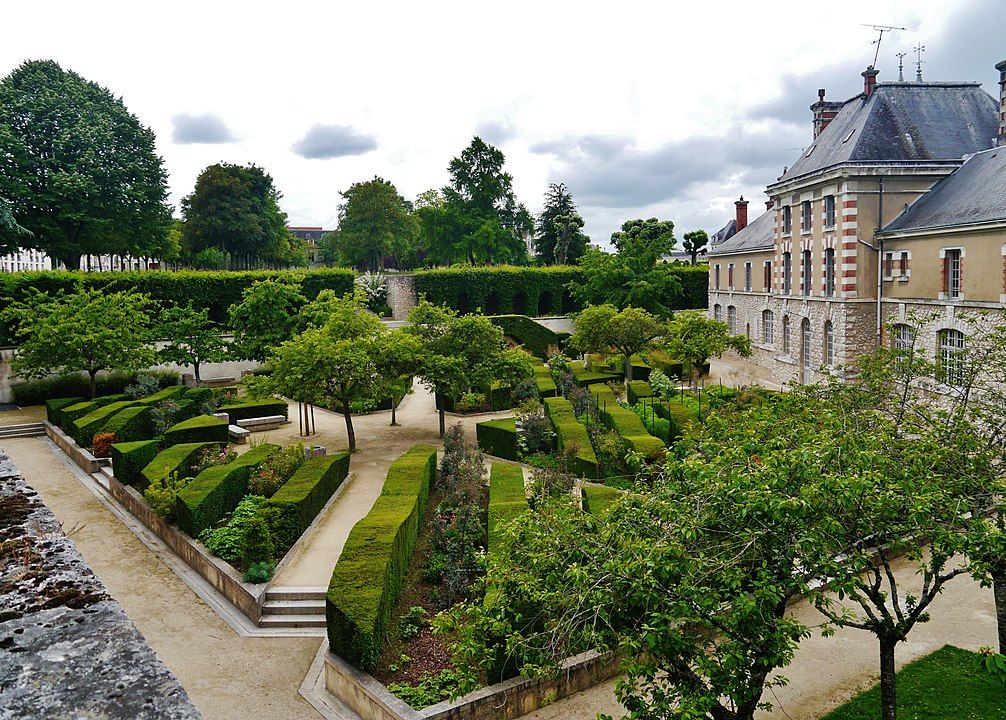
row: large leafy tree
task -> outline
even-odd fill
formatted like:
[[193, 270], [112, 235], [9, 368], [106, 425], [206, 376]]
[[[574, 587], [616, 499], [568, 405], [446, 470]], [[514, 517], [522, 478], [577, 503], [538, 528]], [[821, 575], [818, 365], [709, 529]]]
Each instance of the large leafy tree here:
[[52, 296], [37, 292], [24, 301], [10, 305], [0, 316], [14, 327], [19, 347], [11, 366], [14, 372], [24, 378], [39, 378], [55, 373], [85, 372], [88, 376], [90, 397], [94, 398], [96, 377], [99, 372], [116, 370], [133, 371], [152, 365], [154, 357], [150, 333], [152, 302], [147, 296], [131, 291], [82, 290], [73, 294]]
[[372, 271], [384, 268], [384, 257], [404, 254], [414, 242], [417, 231], [417, 221], [412, 215], [410, 205], [398, 192], [393, 184], [376, 176], [373, 180], [355, 183], [341, 193], [344, 200], [339, 212], [339, 228], [336, 244], [340, 260], [343, 264]]
[[645, 310], [630, 307], [620, 311], [611, 305], [601, 305], [587, 307], [574, 318], [574, 332], [569, 341], [571, 346], [584, 353], [607, 353], [616, 352], [624, 356], [625, 380], [632, 380], [632, 356], [653, 347], [666, 332], [666, 324]]
[[377, 369], [383, 385], [382, 394], [390, 397], [392, 403], [391, 412], [391, 426], [398, 425], [396, 416], [398, 403], [402, 400], [403, 392], [410, 393], [410, 388], [403, 388], [403, 383], [408, 381], [421, 368], [422, 358], [422, 347], [420, 339], [403, 328], [382, 334], [378, 338], [378, 350]]
[[23, 236], [29, 232], [16, 222], [9, 203], [0, 197], [0, 254], [6, 254], [15, 252], [18, 248], [19, 236]]
[[741, 335], [731, 335], [728, 324], [709, 318], [704, 311], [680, 311], [667, 324], [664, 345], [669, 354], [683, 363], [686, 370], [694, 382], [703, 368], [711, 358], [718, 357], [731, 348], [745, 358], [751, 354], [750, 339]]
[[234, 349], [240, 357], [262, 361], [266, 359], [272, 349], [293, 336], [300, 323], [298, 314], [308, 302], [295, 284], [270, 279], [256, 282], [244, 290], [241, 302], [231, 306], [229, 310], [230, 322], [234, 335]]
[[183, 237], [186, 252], [194, 256], [208, 249], [215, 249], [230, 256], [237, 264], [248, 265], [258, 260], [281, 265], [301, 265], [300, 248], [286, 228], [287, 218], [278, 205], [281, 196], [269, 174], [255, 165], [244, 166], [221, 163], [208, 166], [200, 173], [192, 193], [182, 199]]
[[647, 220], [631, 220], [623, 223], [621, 230], [612, 234], [611, 240], [616, 252], [606, 253], [595, 247], [588, 247], [582, 259], [583, 281], [570, 287], [575, 297], [585, 304], [612, 304], [619, 308], [632, 306], [642, 308], [663, 317], [669, 316], [674, 301], [682, 292], [681, 284], [674, 276], [669, 265], [662, 258], [673, 249], [676, 243], [673, 233], [673, 222], [651, 218]]
[[192, 365], [196, 384], [201, 383], [200, 366], [207, 362], [219, 362], [227, 357], [227, 346], [221, 336], [220, 329], [210, 320], [207, 308], [195, 309], [191, 301], [186, 305], [178, 305], [167, 309], [160, 313], [158, 319], [158, 333], [168, 342], [158, 352], [158, 358], [184, 366]]
[[155, 150], [155, 136], [112, 93], [49, 60], [25, 62], [0, 82], [0, 196], [8, 199], [19, 222], [34, 235], [19, 242], [46, 252], [72, 270], [79, 269], [81, 255], [107, 253], [143, 257], [158, 253], [167, 235], [171, 212], [166, 204], [167, 178], [162, 162]]
[[536, 221], [533, 242], [536, 256], [544, 264], [576, 264], [584, 253], [590, 240], [583, 232], [584, 222], [577, 210], [572, 195], [564, 183], [551, 183], [546, 191], [544, 206]]
[[698, 229], [688, 232], [684, 234], [682, 247], [685, 252], [689, 254], [691, 264], [696, 266], [699, 253], [704, 255], [707, 251], [706, 246], [708, 243], [708, 235], [705, 230]]

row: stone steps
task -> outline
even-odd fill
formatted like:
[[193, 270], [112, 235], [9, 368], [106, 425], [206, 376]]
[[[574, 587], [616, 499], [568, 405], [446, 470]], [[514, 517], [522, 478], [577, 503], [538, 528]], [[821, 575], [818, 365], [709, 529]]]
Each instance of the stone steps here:
[[41, 422], [37, 423], [30, 423], [4, 426], [0, 426], [0, 438], [36, 437], [45, 435], [44, 425]]
[[309, 614], [311, 615], [261, 615], [259, 622], [258, 627], [268, 629], [295, 628], [322, 628], [326, 627], [326, 619], [325, 615]]
[[292, 586], [272, 588], [266, 591], [258, 627], [271, 629], [284, 628], [322, 628], [326, 626], [325, 588], [313, 587], [299, 587]]

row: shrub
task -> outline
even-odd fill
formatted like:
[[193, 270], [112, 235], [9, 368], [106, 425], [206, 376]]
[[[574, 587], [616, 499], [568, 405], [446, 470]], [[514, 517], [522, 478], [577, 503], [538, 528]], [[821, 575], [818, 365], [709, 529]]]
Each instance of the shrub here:
[[251, 517], [243, 537], [242, 552], [242, 561], [247, 567], [264, 562], [269, 562], [272, 558], [275, 550], [273, 541], [267, 523], [260, 515], [256, 514]]
[[518, 446], [520, 455], [525, 456], [540, 452], [548, 453], [552, 451], [555, 438], [549, 419], [545, 415], [542, 406], [536, 402], [531, 402], [517, 410], [517, 419], [521, 429], [518, 435]]
[[626, 383], [626, 392], [629, 405], [635, 405], [640, 399], [653, 397], [654, 393], [649, 383], [642, 380], [633, 380]]
[[237, 421], [252, 418], [281, 415], [286, 418], [288, 414], [288, 406], [285, 401], [276, 399], [269, 399], [226, 404], [219, 406], [218, 412], [228, 414], [230, 424], [237, 424]]
[[319, 513], [348, 475], [351, 459], [347, 452], [319, 457], [305, 461], [287, 482], [283, 484], [267, 502], [267, 506], [276, 510], [276, 519], [271, 525], [274, 540], [281, 550], [291, 547]]
[[97, 409], [115, 402], [120, 402], [126, 398], [122, 395], [110, 395], [96, 398], [93, 400], [87, 400], [71, 405], [65, 407], [61, 409], [61, 415], [62, 423], [60, 427], [66, 434], [73, 436], [74, 422], [78, 419]]
[[622, 378], [618, 375], [613, 373], [603, 372], [595, 372], [590, 370], [584, 369], [581, 363], [575, 362], [569, 366], [577, 386], [584, 387], [596, 384], [604, 384], [608, 382], [617, 382]]
[[124, 394], [130, 399], [136, 400], [147, 397], [156, 393], [160, 388], [157, 378], [144, 372], [137, 373], [135, 381], [124, 389]]
[[118, 411], [102, 426], [100, 434], [112, 433], [116, 436], [118, 442], [129, 442], [152, 437], [153, 433], [152, 411], [149, 406], [135, 405]]
[[219, 454], [223, 447], [218, 443], [198, 442], [174, 445], [151, 457], [147, 464], [141, 467], [142, 481], [143, 486], [164, 478], [174, 473], [178, 473], [184, 477], [194, 477], [203, 469], [210, 465], [203, 460], [204, 453], [211, 452]]
[[46, 400], [46, 416], [48, 421], [57, 427], [61, 427], [63, 423], [62, 410], [70, 406], [85, 402], [84, 397], [69, 397]]
[[631, 408], [642, 421], [645, 427], [650, 434], [658, 438], [666, 444], [670, 444], [680, 436], [680, 432], [672, 432], [672, 427], [670, 421], [656, 413], [652, 403], [647, 403], [647, 400], [652, 400], [652, 398], [647, 398], [642, 400]]
[[154, 440], [138, 441], [113, 444], [111, 448], [112, 467], [114, 476], [120, 483], [134, 487], [141, 491], [150, 483], [143, 474], [144, 468], [158, 455], [158, 443]]
[[512, 339], [530, 353], [538, 358], [543, 359], [547, 358], [551, 352], [557, 349], [559, 343], [557, 334], [553, 331], [524, 315], [497, 315], [489, 318], [491, 322], [501, 328], [506, 336]]
[[116, 434], [113, 432], [99, 432], [93, 437], [92, 448], [92, 453], [95, 457], [102, 458], [106, 458], [110, 456], [111, 451], [111, 447], [116, 441]]
[[[14, 402], [20, 406], [39, 405], [51, 399], [75, 396], [86, 397], [89, 393], [89, 378], [83, 374], [72, 374], [16, 384], [11, 387]], [[101, 396], [123, 394], [126, 387], [135, 383], [136, 375], [118, 372], [99, 375], [96, 379], [96, 395]], [[152, 371], [148, 370], [143, 372], [156, 379], [160, 387], [179, 383], [180, 374], [175, 371]], [[0, 336], [5, 332], [0, 326]], [[4, 303], [0, 298], [0, 308]], [[0, 275], [0, 284], [4, 278]]]
[[95, 434], [100, 431], [114, 414], [134, 404], [132, 400], [123, 400], [98, 407], [87, 414], [73, 421], [70, 434], [79, 446], [85, 447], [90, 445]]
[[597, 402], [599, 414], [605, 425], [615, 431], [626, 440], [634, 451], [644, 456], [649, 457], [664, 448], [664, 444], [658, 439], [648, 433], [640, 418], [636, 413], [621, 406], [618, 402], [610, 387], [603, 385], [593, 385], [590, 390]]
[[558, 448], [563, 449], [576, 449], [571, 462], [571, 471], [578, 475], [591, 478], [598, 478], [597, 458], [591, 445], [589, 435], [585, 426], [579, 422], [573, 412], [573, 408], [569, 401], [562, 397], [544, 398], [545, 411], [556, 433]]
[[552, 376], [551, 370], [540, 362], [534, 365], [534, 379], [539, 397], [550, 397], [557, 395], [557, 386]]
[[[229, 562], [233, 562], [242, 558], [246, 534], [249, 530], [252, 519], [258, 517], [260, 509], [264, 504], [266, 499], [260, 495], [251, 494], [244, 497], [238, 504], [227, 523], [221, 527], [213, 529], [207, 529], [200, 533], [199, 539], [212, 553]], [[260, 558], [255, 562], [271, 559], [271, 556], [267, 558]], [[245, 563], [249, 565], [255, 563]]]
[[249, 481], [249, 492], [269, 498], [285, 483], [293, 476], [296, 471], [305, 461], [305, 454], [303, 444], [298, 443], [273, 454], [253, 472]]
[[149, 484], [144, 491], [144, 499], [148, 506], [160, 517], [167, 522], [174, 522], [177, 518], [177, 495], [192, 481], [191, 477], [181, 476], [176, 472], [168, 476], [157, 480]]
[[169, 428], [164, 434], [164, 444], [171, 445], [198, 442], [216, 442], [227, 443], [229, 439], [228, 428], [229, 424], [226, 420], [207, 415], [200, 415], [176, 424]]
[[329, 641], [332, 651], [362, 670], [371, 670], [376, 663], [386, 633], [392, 610], [400, 592], [417, 539], [419, 522], [423, 514], [429, 489], [436, 476], [436, 447], [417, 445], [393, 463], [388, 473], [382, 492], [369, 513], [353, 527], [333, 572], [327, 595], [326, 608]]
[[248, 567], [244, 574], [243, 580], [250, 583], [258, 584], [268, 582], [271, 578], [274, 571], [273, 565], [269, 562], [259, 562]]
[[624, 491], [610, 487], [588, 484], [582, 486], [583, 507], [584, 511], [600, 519], [607, 515], [615, 504], [625, 495]]
[[516, 427], [514, 418], [480, 422], [476, 424], [476, 435], [478, 446], [487, 454], [514, 461], [518, 459], [518, 451]]
[[180, 385], [174, 385], [152, 393], [138, 400], [139, 403], [145, 405], [154, 405], [170, 399], [177, 401], [183, 396], [187, 395], [187, 388]]
[[493, 587], [493, 570], [507, 554], [507, 544], [505, 538], [505, 528], [518, 516], [528, 509], [523, 472], [519, 466], [500, 463], [493, 463], [491, 467], [489, 496], [486, 555], [487, 583], [485, 602], [489, 603], [496, 593]]
[[280, 448], [276, 445], [264, 444], [250, 450], [230, 463], [211, 467], [204, 470], [190, 483], [177, 494], [176, 509], [179, 527], [194, 538], [205, 529], [213, 526], [234, 509], [246, 493], [250, 472]]

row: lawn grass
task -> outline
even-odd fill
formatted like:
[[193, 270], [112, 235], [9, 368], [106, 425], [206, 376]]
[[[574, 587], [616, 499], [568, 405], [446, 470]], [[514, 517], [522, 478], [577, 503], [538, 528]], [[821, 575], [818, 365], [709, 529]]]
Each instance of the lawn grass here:
[[[896, 690], [899, 720], [992, 720], [1006, 717], [1006, 684], [973, 668], [975, 653], [948, 645], [907, 665], [898, 672]], [[825, 716], [820, 720], [861, 720], [880, 717], [880, 688], [878, 684]]]

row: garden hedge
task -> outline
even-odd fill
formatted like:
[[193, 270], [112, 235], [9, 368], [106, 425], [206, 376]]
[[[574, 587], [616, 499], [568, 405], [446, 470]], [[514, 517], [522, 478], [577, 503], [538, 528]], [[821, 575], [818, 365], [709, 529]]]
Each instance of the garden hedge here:
[[194, 388], [187, 388], [184, 394], [184, 399], [193, 401], [195, 403], [200, 403], [214, 400], [214, 394], [212, 389], [207, 387], [196, 387]]
[[538, 392], [540, 397], [551, 397], [557, 395], [557, 387], [553, 379], [549, 368], [539, 361], [534, 366], [534, 377]]
[[187, 388], [181, 385], [174, 385], [162, 389], [146, 397], [140, 399], [136, 402], [146, 405], [153, 405], [166, 400], [177, 400], [187, 392]]
[[[145, 271], [88, 273], [58, 271], [7, 273], [0, 275], [0, 308], [14, 301], [27, 300], [33, 288], [53, 295], [60, 291], [71, 293], [83, 288], [113, 291], [132, 290], [146, 294], [157, 302], [173, 305], [180, 299], [190, 300], [197, 309], [207, 309], [211, 320], [226, 325], [229, 321], [229, 306], [242, 300], [243, 291], [257, 281], [266, 279], [287, 280], [299, 285], [302, 293], [309, 300], [313, 300], [321, 290], [330, 289], [341, 295], [352, 292], [355, 275], [350, 269], [313, 269], [312, 270], [260, 271]], [[12, 344], [11, 328], [2, 328], [0, 332], [0, 344]]]
[[95, 434], [99, 432], [114, 414], [137, 403], [133, 400], [123, 400], [98, 407], [87, 414], [73, 421], [70, 434], [79, 446], [86, 447], [91, 445]]
[[583, 484], [582, 489], [583, 510], [597, 518], [602, 518], [610, 512], [612, 506], [618, 502], [624, 495], [624, 491], [611, 487], [589, 484]]
[[623, 407], [619, 404], [611, 388], [606, 385], [594, 385], [589, 389], [596, 401], [601, 418], [605, 425], [616, 432], [627, 441], [634, 450], [644, 456], [648, 456], [664, 448], [664, 443], [659, 439], [649, 434], [640, 418], [633, 411]]
[[627, 398], [629, 403], [634, 405], [642, 399], [653, 397], [654, 393], [648, 382], [641, 380], [633, 380], [626, 383]]
[[62, 398], [50, 399], [45, 402], [47, 420], [52, 424], [61, 427], [63, 423], [62, 410], [70, 406], [85, 402], [85, 398], [81, 397], [66, 397]]
[[114, 476], [120, 483], [134, 487], [142, 491], [150, 483], [144, 478], [143, 470], [158, 454], [158, 444], [156, 440], [142, 440], [130, 442], [112, 444], [111, 451], [112, 466]]
[[176, 495], [176, 510], [179, 527], [195, 539], [204, 530], [213, 527], [237, 506], [246, 493], [251, 471], [280, 449], [279, 445], [263, 444], [248, 451], [229, 464], [212, 466], [202, 471]]
[[207, 442], [197, 442], [174, 445], [158, 453], [141, 469], [142, 481], [144, 487], [149, 484], [164, 479], [177, 471], [184, 478], [192, 462], [200, 452], [207, 448], [216, 447], [222, 448], [221, 443]]
[[62, 423], [59, 427], [67, 434], [73, 436], [74, 424], [75, 421], [100, 408], [113, 403], [125, 400], [126, 396], [121, 394], [98, 397], [93, 400], [87, 400], [62, 408], [60, 412]]
[[381, 493], [370, 512], [352, 528], [333, 572], [326, 599], [327, 630], [331, 650], [358, 668], [369, 672], [375, 666], [386, 634], [392, 611], [400, 593], [416, 543], [428, 493], [436, 475], [436, 447], [417, 444], [392, 464]]
[[596, 384], [603, 384], [609, 382], [617, 382], [621, 380], [621, 376], [617, 374], [602, 372], [597, 372], [584, 368], [582, 364], [578, 362], [572, 362], [569, 366], [574, 378], [574, 380], [579, 387], [586, 387]]
[[505, 335], [521, 345], [528, 352], [540, 359], [547, 359], [550, 355], [550, 349], [558, 349], [559, 341], [558, 335], [554, 332], [525, 315], [498, 315], [489, 317], [490, 321], [502, 329]]
[[487, 578], [486, 603], [490, 601], [494, 590], [492, 579], [494, 567], [507, 552], [507, 546], [503, 537], [503, 532], [507, 525], [528, 508], [523, 472], [520, 466], [494, 462], [491, 467], [488, 511], [486, 560]]
[[595, 453], [591, 444], [589, 434], [586, 427], [576, 418], [571, 404], [565, 397], [544, 398], [545, 413], [549, 418], [556, 433], [558, 448], [563, 449], [575, 443], [578, 447], [577, 453], [573, 460], [573, 473], [593, 479], [599, 477], [599, 470]]
[[274, 526], [279, 530], [274, 538], [278, 545], [285, 548], [292, 546], [319, 513], [348, 475], [351, 459], [347, 452], [332, 455], [309, 459], [266, 501], [266, 505], [277, 508], [279, 517]]
[[[50, 399], [74, 396], [88, 397], [90, 391], [88, 378], [84, 373], [59, 376], [16, 384], [11, 387], [14, 402], [21, 406], [39, 405]], [[113, 372], [99, 375], [96, 379], [96, 396], [102, 396], [123, 393], [126, 387], [136, 383], [136, 373]], [[153, 377], [161, 387], [178, 384], [180, 376], [178, 372], [162, 370], [144, 370], [143, 374]]]
[[199, 415], [175, 424], [164, 433], [164, 442], [165, 446], [197, 442], [220, 442], [225, 443], [229, 442], [228, 421], [223, 419], [208, 415]]
[[491, 267], [469, 267], [428, 270], [415, 273], [416, 292], [437, 306], [445, 304], [463, 314], [479, 311], [487, 315], [515, 315], [544, 316], [565, 315], [582, 308], [573, 298], [568, 288], [571, 282], [579, 283], [582, 277], [580, 268], [571, 266], [531, 267], [495, 266]]
[[151, 407], [147, 405], [131, 405], [115, 413], [101, 428], [98, 432], [115, 434], [117, 442], [127, 442], [150, 438], [154, 432]]
[[677, 439], [685, 434], [699, 422], [698, 416], [695, 410], [685, 404], [673, 401], [653, 402], [654, 409], [657, 415], [669, 421], [672, 438]]
[[226, 412], [229, 417], [230, 424], [236, 424], [238, 420], [242, 420], [261, 417], [281, 415], [287, 419], [289, 407], [285, 401], [277, 399], [250, 401], [229, 404], [218, 407], [217, 412]]
[[515, 418], [503, 419], [480, 422], [476, 424], [476, 430], [477, 444], [486, 454], [514, 461], [518, 460], [518, 450]]

